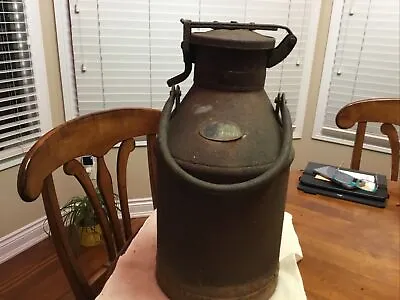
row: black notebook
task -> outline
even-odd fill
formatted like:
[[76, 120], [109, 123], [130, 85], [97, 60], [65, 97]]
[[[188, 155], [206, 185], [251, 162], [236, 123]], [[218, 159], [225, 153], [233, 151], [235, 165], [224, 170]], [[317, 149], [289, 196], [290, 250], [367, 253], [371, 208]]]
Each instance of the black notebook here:
[[301, 177], [300, 176], [297, 188], [307, 193], [314, 194], [319, 194], [345, 200], [382, 208], [386, 207], [387, 197], [388, 199], [387, 182], [387, 178], [383, 175], [357, 171], [349, 169], [341, 168], [341, 170], [353, 171], [359, 173], [374, 176], [376, 182], [379, 188], [374, 192], [369, 192], [359, 189], [346, 189], [336, 184], [329, 181], [320, 180], [315, 178], [314, 169], [329, 165], [312, 162], [309, 162], [306, 167]]

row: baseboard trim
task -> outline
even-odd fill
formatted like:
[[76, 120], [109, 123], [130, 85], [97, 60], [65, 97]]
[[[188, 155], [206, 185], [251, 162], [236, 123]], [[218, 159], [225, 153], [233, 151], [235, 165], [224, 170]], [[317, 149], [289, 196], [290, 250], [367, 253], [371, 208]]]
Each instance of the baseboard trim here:
[[[42, 217], [9, 234], [1, 238], [0, 239], [0, 264], [3, 263], [33, 246], [43, 240], [47, 237], [45, 230], [48, 232], [48, 227], [45, 223], [46, 217]], [[153, 210], [153, 205], [151, 196], [146, 198], [129, 199], [128, 204], [131, 217], [146, 217], [150, 215]]]
[[151, 197], [146, 197], [148, 198], [141, 198], [129, 199], [128, 202], [129, 210], [131, 218], [136, 217], [147, 217], [151, 214], [154, 209], [153, 206], [153, 202]]
[[42, 217], [27, 225], [1, 238], [0, 239], [0, 264], [8, 260], [29, 248], [33, 246], [47, 237], [47, 235], [43, 229], [43, 225], [46, 218]]

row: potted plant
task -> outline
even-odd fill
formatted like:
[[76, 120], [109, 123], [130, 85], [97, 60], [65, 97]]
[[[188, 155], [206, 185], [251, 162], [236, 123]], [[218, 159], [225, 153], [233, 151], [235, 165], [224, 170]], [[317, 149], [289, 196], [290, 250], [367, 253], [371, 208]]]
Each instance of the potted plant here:
[[[80, 245], [87, 247], [98, 245], [102, 242], [102, 232], [93, 208], [87, 195], [77, 196], [73, 197], [65, 204], [60, 209], [64, 226], [68, 229], [68, 233], [70, 237], [76, 236], [76, 232], [78, 233]], [[101, 205], [105, 212], [106, 212], [104, 200], [98, 188], [96, 188], [96, 193]], [[115, 204], [118, 211], [120, 211], [118, 197], [115, 193], [114, 195]]]

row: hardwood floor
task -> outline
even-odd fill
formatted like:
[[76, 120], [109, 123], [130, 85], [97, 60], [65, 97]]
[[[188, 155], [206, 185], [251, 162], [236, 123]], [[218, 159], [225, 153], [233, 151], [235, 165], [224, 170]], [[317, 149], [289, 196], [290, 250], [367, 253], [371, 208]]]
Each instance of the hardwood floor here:
[[[51, 239], [46, 239], [22, 253], [0, 265], [0, 300], [53, 300], [57, 299], [62, 300], [71, 300], [75, 299], [60, 264]], [[86, 275], [90, 276], [105, 262], [106, 254], [102, 246], [87, 248], [81, 247], [79, 253], [79, 261], [85, 269]], [[137, 232], [143, 224], [146, 218], [136, 218], [131, 221], [133, 232]]]

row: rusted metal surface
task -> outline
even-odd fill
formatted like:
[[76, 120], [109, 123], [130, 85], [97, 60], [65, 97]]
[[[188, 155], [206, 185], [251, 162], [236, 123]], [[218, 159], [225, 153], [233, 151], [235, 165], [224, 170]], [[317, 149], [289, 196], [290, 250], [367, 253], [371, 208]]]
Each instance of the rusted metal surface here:
[[160, 180], [159, 190], [161, 195], [170, 195], [170, 197], [162, 197], [158, 207], [157, 280], [162, 290], [172, 299], [190, 300], [209, 299], [249, 299], [266, 300], [273, 293], [277, 282], [277, 272], [288, 170], [276, 175], [274, 179], [261, 188], [233, 193], [216, 193], [195, 187], [176, 174], [160, 159], [160, 178], [168, 178], [168, 180]]
[[265, 36], [261, 34], [251, 31], [247, 29], [238, 29], [234, 30], [228, 29], [219, 29], [206, 32], [194, 32], [191, 36], [190, 40], [190, 44], [195, 45], [205, 45], [225, 49], [254, 50], [269, 50], [274, 48], [275, 44], [275, 40], [273, 37]]
[[[213, 174], [220, 173], [223, 181], [227, 182], [228, 177], [232, 177], [231, 183], [238, 182], [257, 176], [265, 170], [271, 162], [275, 160], [279, 154], [281, 141], [281, 130], [273, 115], [273, 108], [263, 90], [245, 93], [225, 92], [193, 87], [181, 104], [179, 110], [170, 121], [168, 139], [169, 148], [174, 157], [182, 165], [192, 172], [198, 173], [200, 169], [204, 170], [205, 165], [208, 169], [208, 173], [199, 176], [208, 181]], [[204, 138], [199, 132], [205, 122], [215, 122], [235, 122], [243, 134], [242, 138], [223, 143]], [[240, 100], [239, 96], [246, 97]]]
[[[297, 42], [297, 38], [288, 27], [280, 25], [270, 24], [241, 23], [233, 22], [228, 23], [218, 22], [193, 22], [189, 20], [180, 19], [184, 26], [183, 31], [183, 41], [181, 45], [185, 66], [185, 70], [180, 74], [168, 80], [167, 83], [170, 87], [184, 81], [190, 75], [192, 68], [192, 63], [196, 63], [196, 49], [191, 49], [191, 45], [204, 45], [227, 49], [228, 48], [244, 50], [266, 50], [266, 65], [262, 67], [270, 68], [282, 61], [293, 49]], [[276, 31], [280, 29], [286, 31], [287, 35], [276, 48], [273, 48], [275, 43], [275, 39], [271, 37], [258, 34], [253, 32], [253, 30], [263, 30]], [[215, 30], [204, 33], [192, 33], [192, 28], [211, 28]], [[232, 33], [233, 30], [239, 30], [240, 33]], [[225, 30], [230, 29], [228, 35]]]
[[[280, 244], [289, 168], [293, 158], [291, 120], [284, 99], [278, 97], [275, 111], [264, 90], [265, 70], [275, 49], [273, 38], [260, 36], [247, 28], [269, 28], [276, 30], [281, 27], [274, 25], [223, 23], [184, 23], [184, 41], [193, 41], [187, 45], [182, 43], [183, 50], [187, 49], [185, 63], [189, 59], [195, 62], [194, 84], [183, 100], [179, 101], [180, 91], [174, 87], [163, 110], [158, 139], [158, 191], [157, 280], [163, 291], [173, 300], [238, 299], [266, 300], [271, 296], [276, 287]], [[216, 30], [193, 39], [192, 28], [210, 26]], [[185, 75], [180, 74], [172, 80], [182, 79]], [[273, 54], [283, 57], [287, 55], [283, 49], [281, 54]]]

